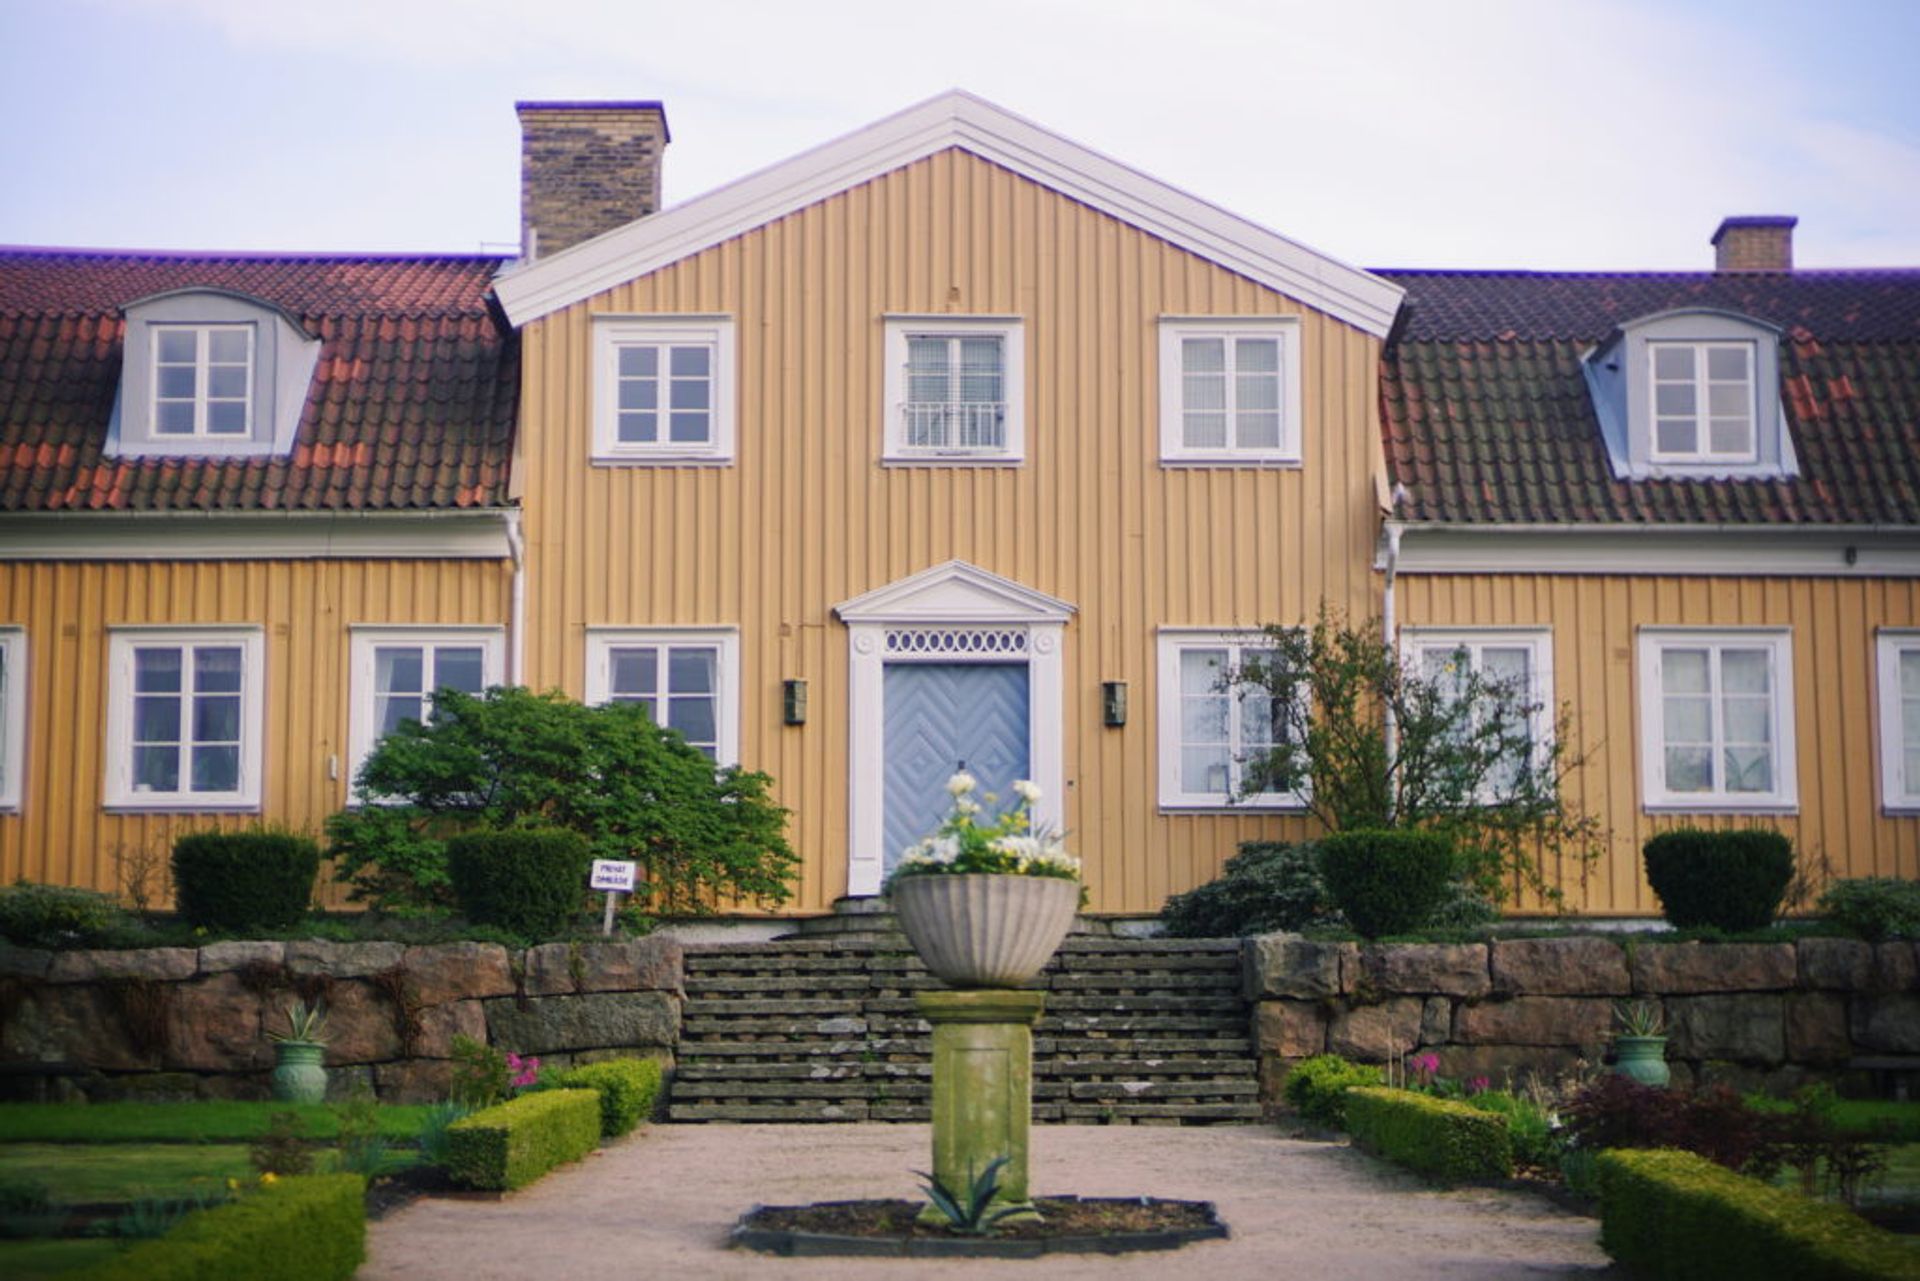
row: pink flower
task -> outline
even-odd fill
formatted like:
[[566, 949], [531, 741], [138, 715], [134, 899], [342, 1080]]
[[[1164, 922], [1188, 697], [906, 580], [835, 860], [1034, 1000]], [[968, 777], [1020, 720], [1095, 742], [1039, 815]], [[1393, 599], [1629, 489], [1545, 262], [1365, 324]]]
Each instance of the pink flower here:
[[1467, 1091], [1471, 1096], [1486, 1092], [1490, 1087], [1490, 1079], [1484, 1075], [1471, 1078], [1467, 1083]]
[[1437, 1075], [1440, 1067], [1440, 1061], [1437, 1054], [1428, 1053], [1414, 1058], [1411, 1062], [1411, 1068], [1424, 1080], [1430, 1080]]
[[536, 1056], [523, 1058], [515, 1053], [509, 1052], [506, 1057], [507, 1067], [512, 1074], [511, 1083], [514, 1088], [526, 1088], [537, 1084], [540, 1065], [540, 1059]]

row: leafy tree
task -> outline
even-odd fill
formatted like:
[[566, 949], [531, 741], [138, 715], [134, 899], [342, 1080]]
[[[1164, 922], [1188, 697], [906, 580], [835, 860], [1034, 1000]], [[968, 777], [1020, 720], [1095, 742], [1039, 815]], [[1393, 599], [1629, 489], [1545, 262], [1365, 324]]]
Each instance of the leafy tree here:
[[636, 704], [582, 705], [559, 694], [498, 687], [477, 696], [441, 689], [428, 723], [407, 722], [381, 740], [355, 780], [360, 807], [334, 815], [327, 825], [338, 878], [353, 885], [352, 896], [394, 912], [439, 910], [452, 905], [445, 840], [456, 833], [536, 821], [573, 830], [588, 840], [594, 857], [638, 860], [644, 879], [635, 892], [665, 914], [701, 914], [728, 898], [773, 905], [787, 900], [798, 860], [784, 838], [787, 811], [770, 800], [768, 775], [715, 764], [674, 731], [654, 725], [646, 709]]
[[1571, 751], [1571, 716], [1562, 708], [1545, 743], [1536, 742], [1535, 725], [1552, 711], [1539, 705], [1525, 679], [1506, 679], [1473, 669], [1464, 657], [1431, 675], [1402, 660], [1384, 638], [1377, 620], [1356, 625], [1323, 607], [1312, 628], [1267, 627], [1264, 651], [1225, 678], [1242, 696], [1272, 700], [1273, 743], [1247, 760], [1242, 795], [1302, 789], [1308, 809], [1333, 830], [1415, 828], [1439, 831], [1455, 842], [1462, 877], [1479, 893], [1501, 902], [1517, 879], [1556, 902], [1562, 891], [1544, 879], [1540, 859], [1547, 854], [1575, 858], [1583, 867], [1599, 856], [1603, 838], [1598, 822], [1571, 802], [1562, 782], [1585, 758]]

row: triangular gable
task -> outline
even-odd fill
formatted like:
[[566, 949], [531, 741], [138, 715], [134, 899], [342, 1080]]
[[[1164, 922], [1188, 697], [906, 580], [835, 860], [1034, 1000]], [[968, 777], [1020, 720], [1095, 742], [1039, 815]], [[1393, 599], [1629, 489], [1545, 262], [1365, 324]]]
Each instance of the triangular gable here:
[[953, 560], [922, 571], [839, 604], [834, 610], [845, 623], [919, 623], [928, 622], [1017, 623], [1065, 622], [1075, 610], [1070, 604], [960, 560]]
[[707, 193], [502, 275], [497, 293], [512, 323], [518, 327], [939, 151], [957, 146], [1377, 336], [1385, 336], [1404, 293], [1399, 286], [1309, 248], [1069, 140], [967, 92], [954, 90]]

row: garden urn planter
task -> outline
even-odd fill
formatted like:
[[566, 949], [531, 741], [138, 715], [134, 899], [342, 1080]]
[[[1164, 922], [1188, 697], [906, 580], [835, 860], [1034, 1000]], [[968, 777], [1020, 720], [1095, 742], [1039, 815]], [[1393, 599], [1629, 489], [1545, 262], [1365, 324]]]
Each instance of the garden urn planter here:
[[322, 1103], [326, 1096], [328, 1077], [323, 1063], [326, 1045], [320, 1042], [283, 1040], [275, 1043], [276, 1065], [272, 1073], [272, 1091], [274, 1100], [293, 1103]]
[[1616, 1057], [1615, 1072], [1641, 1084], [1658, 1087], [1667, 1087], [1671, 1080], [1671, 1071], [1665, 1060], [1666, 1036], [1642, 1036], [1620, 1035], [1614, 1038]]
[[1073, 879], [1005, 874], [930, 874], [896, 878], [889, 890], [893, 909], [913, 948], [930, 971], [956, 988], [1014, 988], [1035, 977], [1070, 931], [1079, 902], [1081, 885]]

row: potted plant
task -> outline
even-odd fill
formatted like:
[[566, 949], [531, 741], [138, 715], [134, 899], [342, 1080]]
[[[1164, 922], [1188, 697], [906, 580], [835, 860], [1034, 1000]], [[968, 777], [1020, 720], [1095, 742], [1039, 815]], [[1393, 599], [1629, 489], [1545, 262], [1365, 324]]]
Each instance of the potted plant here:
[[983, 804], [974, 798], [978, 781], [963, 769], [947, 780], [953, 808], [938, 830], [906, 850], [888, 880], [888, 892], [903, 931], [929, 970], [955, 987], [1018, 987], [1036, 975], [1067, 935], [1082, 897], [1079, 860], [1068, 854], [1058, 833], [1034, 830], [1032, 808], [1042, 792], [1027, 779], [1012, 784], [1018, 800], [991, 822], [982, 822]]
[[327, 1015], [324, 1002], [316, 1001], [311, 1007], [303, 1001], [296, 1001], [287, 1008], [288, 1031], [284, 1032], [269, 1030], [266, 1037], [275, 1044], [276, 1065], [272, 1073], [272, 1089], [275, 1100], [296, 1103], [319, 1103], [324, 1100], [327, 1087], [327, 1074], [323, 1062], [327, 1041]]
[[1670, 1083], [1671, 1073], [1665, 1060], [1666, 1038], [1662, 1010], [1655, 1001], [1641, 1000], [1615, 1002], [1615, 1019], [1620, 1029], [1613, 1038], [1616, 1054], [1615, 1072], [1645, 1085], [1664, 1087]]

